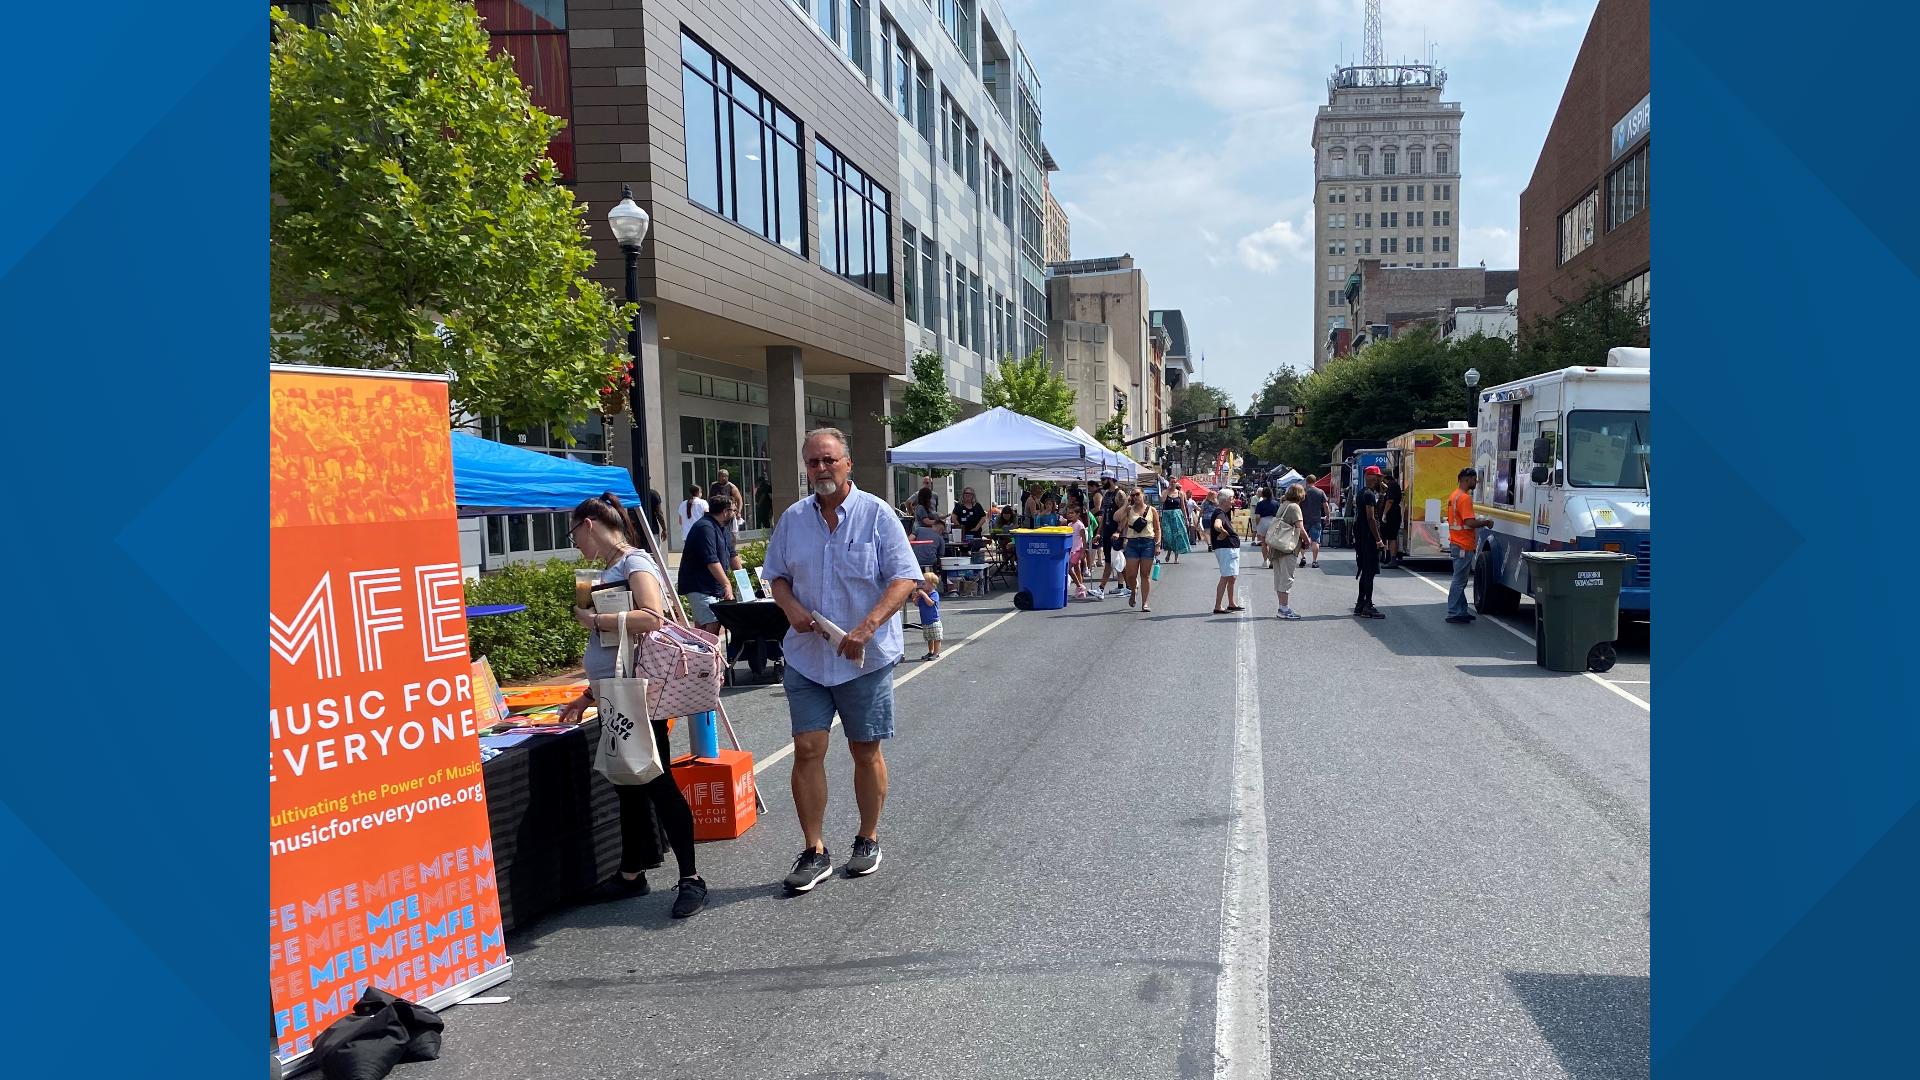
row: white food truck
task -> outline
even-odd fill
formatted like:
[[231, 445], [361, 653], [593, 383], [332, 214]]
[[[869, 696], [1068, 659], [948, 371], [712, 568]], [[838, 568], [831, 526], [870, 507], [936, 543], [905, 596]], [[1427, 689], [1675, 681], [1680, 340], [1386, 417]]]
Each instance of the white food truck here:
[[1650, 349], [1616, 348], [1609, 350], [1605, 366], [1571, 367], [1480, 390], [1473, 462], [1480, 481], [1475, 497], [1476, 514], [1496, 522], [1490, 532], [1483, 532], [1475, 575], [1474, 604], [1484, 614], [1512, 613], [1530, 588], [1529, 571], [1521, 553], [1532, 550], [1604, 550], [1631, 554], [1637, 559], [1624, 576], [1619, 608], [1625, 617], [1650, 616]]

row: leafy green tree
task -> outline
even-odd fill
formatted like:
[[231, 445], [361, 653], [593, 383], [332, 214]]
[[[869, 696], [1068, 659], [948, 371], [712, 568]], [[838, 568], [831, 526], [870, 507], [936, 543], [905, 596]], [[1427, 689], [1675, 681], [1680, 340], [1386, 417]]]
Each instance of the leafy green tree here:
[[1619, 298], [1597, 274], [1590, 279], [1584, 294], [1556, 316], [1536, 320], [1532, 326], [1522, 328], [1516, 359], [1519, 372], [1508, 379], [1571, 366], [1604, 364], [1608, 348], [1624, 346], [1645, 348], [1650, 342], [1649, 304], [1644, 300], [1627, 302]]
[[584, 226], [584, 208], [562, 184], [544, 150], [563, 122], [535, 108], [508, 59], [489, 56], [489, 39], [471, 4], [444, 0], [340, 0], [314, 31], [274, 8], [270, 74], [270, 351], [276, 361], [451, 374], [454, 407], [467, 416], [496, 415], [512, 426], [577, 424], [625, 379], [624, 337], [633, 313], [587, 277], [595, 261]]
[[[1243, 422], [1235, 419], [1224, 432], [1209, 423], [1171, 437], [1189, 470], [1210, 466], [1222, 448], [1244, 453], [1249, 444]], [[1206, 384], [1191, 383], [1174, 392], [1169, 412], [1169, 426], [1217, 417], [1219, 408], [1225, 407], [1237, 415], [1233, 400], [1226, 392]]]
[[949, 393], [944, 358], [937, 353], [921, 349], [910, 364], [910, 379], [903, 394], [901, 411], [887, 418], [896, 446], [950, 426], [960, 418], [959, 406]]
[[1044, 355], [1044, 349], [1037, 348], [1024, 358], [1002, 358], [998, 372], [988, 372], [983, 387], [983, 402], [989, 407], [1005, 407], [1011, 410], [1069, 430], [1075, 426], [1075, 392], [1063, 376], [1055, 371]]
[[1126, 449], [1124, 445], [1126, 417], [1123, 411], [1116, 410], [1114, 414], [1093, 433], [1093, 437], [1104, 445], [1113, 450], [1122, 451]]
[[1245, 423], [1247, 437], [1251, 448], [1275, 424], [1269, 415], [1276, 409], [1285, 409], [1298, 404], [1299, 389], [1304, 376], [1291, 368], [1280, 368], [1271, 373], [1254, 399], [1249, 412], [1255, 418]]

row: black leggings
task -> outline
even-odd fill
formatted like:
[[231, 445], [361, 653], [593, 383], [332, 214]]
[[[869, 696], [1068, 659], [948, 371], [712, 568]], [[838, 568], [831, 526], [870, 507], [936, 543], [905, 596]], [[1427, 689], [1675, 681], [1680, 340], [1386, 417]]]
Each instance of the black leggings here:
[[[654, 849], [653, 824], [656, 817], [672, 846], [682, 878], [696, 876], [692, 813], [670, 769], [645, 785], [614, 785], [620, 804], [623, 847], [621, 873], [638, 875], [648, 868]], [[667, 722], [663, 716], [651, 720], [657, 747], [663, 764], [671, 761]]]

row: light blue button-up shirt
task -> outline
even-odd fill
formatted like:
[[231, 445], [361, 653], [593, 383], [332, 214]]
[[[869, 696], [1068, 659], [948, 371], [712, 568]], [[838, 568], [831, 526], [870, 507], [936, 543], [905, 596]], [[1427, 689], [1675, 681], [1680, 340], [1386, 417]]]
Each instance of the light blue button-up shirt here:
[[[768, 542], [761, 571], [769, 585], [784, 577], [800, 605], [825, 617], [843, 630], [851, 630], [871, 613], [892, 581], [921, 581], [923, 573], [898, 518], [885, 502], [848, 484], [851, 492], [839, 508], [837, 528], [829, 529], [814, 495], [801, 500], [785, 510]], [[897, 611], [881, 624], [866, 647], [862, 665], [845, 659], [818, 633], [799, 635], [790, 627], [783, 644], [785, 662], [799, 674], [823, 686], [835, 686], [898, 663], [903, 652], [901, 619]]]

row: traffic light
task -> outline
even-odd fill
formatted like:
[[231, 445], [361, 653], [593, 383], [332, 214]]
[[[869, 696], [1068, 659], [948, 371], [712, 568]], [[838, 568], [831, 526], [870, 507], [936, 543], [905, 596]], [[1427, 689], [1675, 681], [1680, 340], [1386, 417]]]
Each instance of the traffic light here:
[[1291, 424], [1295, 427], [1304, 427], [1306, 411], [1303, 407], [1294, 407], [1291, 412]]
[[1232, 413], [1229, 407], [1222, 406], [1218, 408], [1216, 424], [1217, 430], [1225, 431], [1229, 429]]

